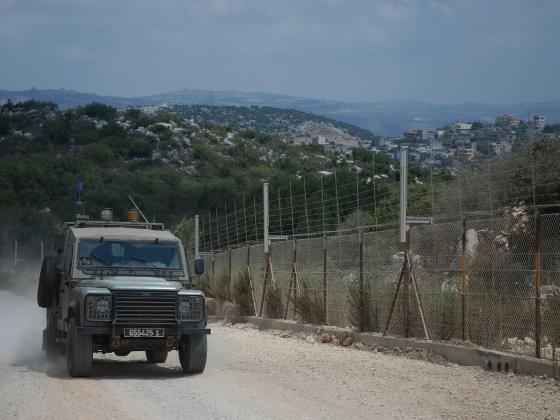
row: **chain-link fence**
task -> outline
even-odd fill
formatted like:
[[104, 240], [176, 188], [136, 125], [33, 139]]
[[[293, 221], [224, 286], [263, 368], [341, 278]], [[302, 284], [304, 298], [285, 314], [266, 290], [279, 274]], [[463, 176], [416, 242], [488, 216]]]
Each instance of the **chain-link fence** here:
[[[482, 220], [473, 220], [410, 228], [407, 246], [398, 241], [398, 230], [390, 230], [272, 242], [268, 257], [262, 244], [242, 247], [207, 255], [208, 273], [205, 280], [211, 285], [221, 276], [230, 282], [242, 272], [250, 272], [257, 315], [263, 306], [262, 315], [353, 327], [360, 330], [422, 338], [428, 334], [430, 339], [468, 341], [478, 345], [508, 352], [552, 359], [560, 344], [560, 248], [558, 244], [560, 215], [554, 214], [533, 217], [523, 213]], [[270, 290], [274, 292], [282, 309], [270, 310]], [[272, 273], [264, 284], [268, 265]]]

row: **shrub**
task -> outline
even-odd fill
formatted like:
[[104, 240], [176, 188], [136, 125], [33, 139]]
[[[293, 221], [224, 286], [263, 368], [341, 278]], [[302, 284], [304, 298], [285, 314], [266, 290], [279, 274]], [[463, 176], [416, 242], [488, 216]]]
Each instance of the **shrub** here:
[[318, 297], [316, 291], [311, 297], [310, 289], [306, 283], [302, 281], [302, 291], [296, 298], [294, 303], [296, 312], [300, 315], [302, 321], [308, 323], [320, 323], [325, 321], [325, 314], [323, 310], [323, 304], [322, 299]]
[[239, 273], [235, 279], [232, 284], [231, 293], [234, 302], [237, 303], [246, 314], [253, 314], [255, 311], [253, 304], [251, 285], [248, 270], [244, 270]]
[[367, 315], [365, 302], [364, 295], [360, 289], [359, 283], [355, 281], [351, 281], [348, 286], [348, 308], [349, 306], [348, 320], [353, 327], [359, 330], [363, 329], [366, 322]]
[[229, 279], [228, 273], [225, 271], [221, 271], [216, 275], [215, 280], [211, 287], [211, 291], [214, 297], [221, 300], [230, 300]]
[[112, 159], [114, 155], [112, 149], [104, 143], [94, 143], [83, 147], [81, 154], [87, 159], [92, 160], [96, 162], [101, 164], [106, 162]]
[[460, 298], [456, 292], [448, 290], [442, 292], [439, 297], [439, 302], [434, 303], [440, 307], [440, 318], [437, 330], [437, 338], [444, 340], [449, 340], [460, 337], [460, 328], [457, 328], [460, 321]]
[[546, 300], [544, 314], [543, 318], [546, 322], [543, 322], [544, 326], [544, 332], [548, 338], [549, 341], [553, 343], [554, 347], [560, 345], [560, 290], [555, 290]]
[[267, 288], [266, 299], [266, 313], [269, 318], [282, 318], [282, 304], [281, 293], [280, 289], [275, 286], [271, 286]]
[[212, 291], [210, 284], [209, 278], [206, 274], [205, 276], [201, 276], [197, 282], [194, 285], [195, 288], [200, 290], [203, 291], [206, 297], [215, 297]]

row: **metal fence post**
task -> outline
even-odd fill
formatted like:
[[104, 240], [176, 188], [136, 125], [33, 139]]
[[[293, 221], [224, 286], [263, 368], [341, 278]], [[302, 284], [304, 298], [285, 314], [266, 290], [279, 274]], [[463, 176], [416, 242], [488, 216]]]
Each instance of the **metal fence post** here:
[[536, 213], [535, 241], [535, 355], [537, 359], [541, 357], [541, 292], [541, 240], [540, 235], [541, 221], [540, 214]]
[[[403, 292], [404, 296], [404, 333], [405, 337], [410, 337], [410, 271], [409, 264], [412, 262], [408, 262], [405, 269], [404, 274]], [[406, 247], [405, 245], [406, 252], [404, 256], [406, 262], [408, 252], [410, 248], [410, 230], [406, 228]]]
[[[228, 288], [228, 293], [229, 295], [231, 291], [232, 279], [232, 250], [231, 246], [229, 247], [228, 248], [228, 285], [227, 290]], [[229, 296], [230, 298], [232, 297], [230, 296]]]
[[212, 282], [214, 286], [215, 284], [215, 252], [213, 251], [211, 251], [211, 256], [212, 274]]
[[463, 219], [462, 239], [461, 262], [461, 335], [462, 341], [466, 341], [466, 303], [467, 271], [467, 255], [466, 251], [467, 243], [467, 228], [466, 219]]
[[364, 279], [363, 260], [363, 243], [362, 232], [360, 228], [358, 235], [359, 243], [359, 279], [360, 301], [360, 331], [364, 331], [365, 323], [365, 316], [366, 312], [365, 307]]
[[327, 278], [327, 237], [325, 234], [323, 237], [323, 306], [324, 322], [328, 325], [327, 304], [327, 285], [328, 287]]

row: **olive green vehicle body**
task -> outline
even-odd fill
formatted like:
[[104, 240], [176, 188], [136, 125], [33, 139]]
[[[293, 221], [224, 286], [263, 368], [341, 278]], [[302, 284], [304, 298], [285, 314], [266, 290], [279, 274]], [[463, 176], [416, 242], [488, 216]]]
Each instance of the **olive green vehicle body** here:
[[[211, 332], [207, 327], [207, 317], [204, 292], [193, 289], [186, 256], [182, 243], [178, 238], [158, 224], [131, 222], [100, 222], [78, 221], [66, 224], [63, 235], [55, 242], [55, 256], [43, 264], [38, 293], [38, 304], [47, 309], [47, 326], [43, 333], [43, 348], [49, 357], [66, 354], [68, 373], [72, 376], [86, 376], [90, 374], [92, 354], [98, 352], [124, 356], [133, 351], [145, 351], [149, 362], [164, 362], [169, 351], [178, 350], [182, 367], [186, 373], [201, 373], [206, 363], [207, 334]], [[79, 253], [81, 241], [112, 243], [116, 241], [127, 246], [142, 243], [176, 246], [178, 267], [173, 270], [137, 267], [109, 267], [92, 269], [82, 265], [84, 261]], [[105, 319], [99, 319], [91, 314], [98, 314], [93, 308], [100, 298], [106, 306], [101, 305]], [[190, 308], [191, 317], [186, 309], [181, 312], [179, 308]], [[178, 303], [184, 301], [189, 303], [182, 306]]]

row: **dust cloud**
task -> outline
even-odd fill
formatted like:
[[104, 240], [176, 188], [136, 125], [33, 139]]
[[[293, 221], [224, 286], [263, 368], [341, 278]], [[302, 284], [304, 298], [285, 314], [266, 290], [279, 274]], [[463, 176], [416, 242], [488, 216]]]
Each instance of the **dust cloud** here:
[[42, 331], [45, 326], [45, 310], [37, 306], [36, 291], [38, 276], [36, 267], [23, 267], [9, 283], [0, 284], [0, 293], [0, 362], [13, 363], [44, 359], [41, 349], [42, 339]]

